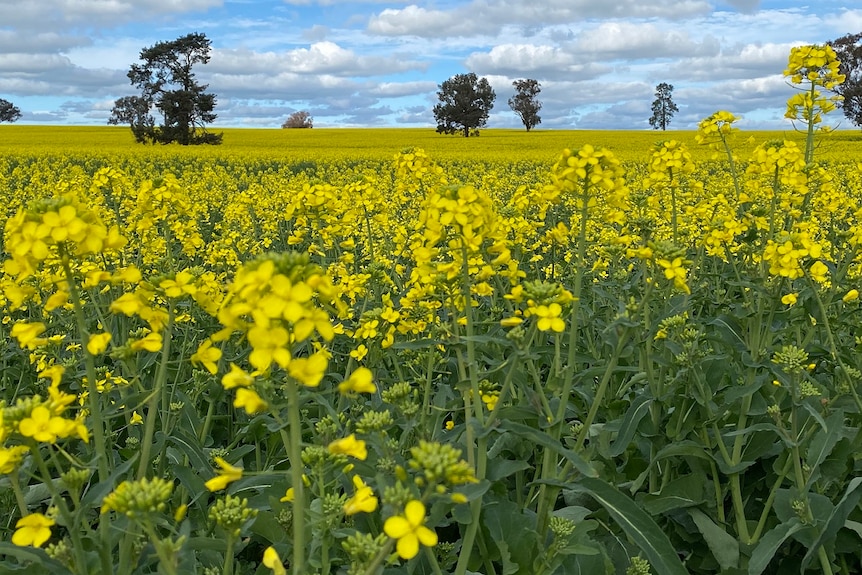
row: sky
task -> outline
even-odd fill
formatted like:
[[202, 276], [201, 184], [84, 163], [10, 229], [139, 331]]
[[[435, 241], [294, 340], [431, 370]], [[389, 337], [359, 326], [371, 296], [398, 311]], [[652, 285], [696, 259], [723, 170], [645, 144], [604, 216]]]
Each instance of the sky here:
[[211, 61], [195, 68], [196, 78], [217, 96], [215, 127], [279, 128], [289, 114], [304, 109], [312, 114], [315, 127], [435, 127], [433, 109], [440, 83], [457, 74], [472, 72], [489, 80], [497, 95], [487, 127], [523, 127], [507, 103], [516, 79], [531, 78], [540, 81], [541, 123], [536, 129], [646, 129], [658, 83], [673, 84], [672, 98], [680, 109], [671, 122], [670, 129], [694, 129], [702, 118], [723, 109], [742, 117], [739, 127], [751, 129], [788, 129], [784, 103], [794, 92], [782, 75], [791, 46], [824, 42], [862, 30], [862, 8], [856, 0], [439, 0], [430, 2], [355, 0], [0, 0], [0, 96], [22, 110], [21, 124], [105, 125], [116, 98], [137, 93], [125, 75], [145, 48], [195, 32], [205, 34], [211, 41]]

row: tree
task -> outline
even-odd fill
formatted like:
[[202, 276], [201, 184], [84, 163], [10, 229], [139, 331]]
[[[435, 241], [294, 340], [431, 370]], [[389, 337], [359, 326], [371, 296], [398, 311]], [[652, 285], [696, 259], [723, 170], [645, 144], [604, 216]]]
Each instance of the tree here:
[[661, 83], [656, 86], [656, 99], [652, 104], [652, 110], [653, 114], [649, 119], [649, 124], [655, 129], [666, 130], [674, 114], [679, 111], [672, 99], [673, 85], [665, 83]]
[[[143, 64], [133, 64], [127, 74], [133, 86], [141, 91], [140, 96], [127, 96], [116, 100], [108, 124], [128, 123], [137, 142], [193, 144], [221, 144], [222, 134], [207, 133], [206, 125], [213, 122], [217, 116], [213, 111], [216, 104], [216, 96], [206, 92], [208, 86], [197, 83], [193, 69], [195, 65], [208, 63], [211, 42], [203, 33], [193, 33], [168, 42], [160, 42], [139, 52]], [[164, 121], [157, 127], [152, 113], [156, 109]]]
[[10, 102], [4, 99], [0, 99], [0, 123], [5, 122], [14, 122], [20, 118], [21, 114], [20, 109], [15, 106]]
[[844, 82], [835, 87], [835, 92], [844, 98], [839, 104], [846, 116], [855, 126], [862, 126], [862, 33], [849, 34], [828, 43], [835, 52], [837, 57], [840, 62], [839, 73], [845, 76]]
[[533, 79], [513, 81], [513, 86], [516, 90], [516, 94], [508, 100], [509, 107], [519, 116], [528, 133], [532, 128], [541, 123], [541, 119], [538, 113], [542, 106], [541, 102], [537, 101], [537, 96], [541, 91], [541, 87], [538, 81]]
[[463, 132], [464, 137], [469, 137], [472, 131], [485, 126], [494, 102], [496, 95], [486, 78], [477, 78], [476, 74], [471, 72], [467, 74], [458, 74], [439, 85], [438, 98], [440, 103], [434, 106], [433, 113], [438, 124], [437, 133], [453, 134], [459, 132]]
[[298, 111], [290, 114], [281, 127], [284, 128], [313, 128], [313, 119], [309, 111], [302, 111]]

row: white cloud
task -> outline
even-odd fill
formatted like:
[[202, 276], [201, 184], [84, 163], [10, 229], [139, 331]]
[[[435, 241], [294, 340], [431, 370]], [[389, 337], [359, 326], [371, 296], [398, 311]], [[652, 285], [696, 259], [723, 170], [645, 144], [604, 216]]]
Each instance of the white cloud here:
[[436, 91], [438, 86], [435, 82], [427, 81], [414, 81], [412, 82], [384, 82], [370, 89], [369, 93], [380, 97], [393, 98], [423, 94]]
[[610, 68], [599, 66], [586, 62], [574, 52], [556, 46], [523, 44], [503, 44], [494, 47], [487, 53], [474, 52], [464, 61], [467, 68], [481, 74], [495, 73], [516, 76], [528, 76], [536, 78], [569, 78], [575, 75], [581, 79], [594, 78], [610, 71]]
[[598, 26], [584, 31], [577, 35], [574, 45], [575, 52], [596, 54], [604, 59], [644, 59], [718, 54], [720, 48], [719, 41], [708, 35], [701, 43], [692, 39], [687, 31], [672, 28], [662, 29], [651, 23], [636, 23], [621, 21], [604, 22]]
[[61, 31], [71, 26], [113, 25], [139, 21], [146, 18], [200, 11], [222, 6], [224, 0], [34, 0], [23, 2], [16, 0], [0, 0], [0, 11], [3, 15], [3, 25], [28, 29], [53, 30]]
[[371, 55], [359, 55], [351, 50], [345, 49], [333, 42], [323, 41], [311, 44], [308, 48], [298, 48], [281, 52], [256, 52], [246, 49], [231, 49], [214, 50], [207, 69], [208, 73], [241, 75], [267, 73], [275, 74], [284, 73], [303, 75], [325, 74], [357, 77], [379, 75], [424, 68], [424, 64], [394, 57], [383, 57]]
[[475, 0], [448, 10], [428, 9], [412, 4], [401, 9], [388, 8], [370, 17], [367, 29], [370, 33], [387, 36], [452, 37], [480, 34], [494, 35], [500, 32], [504, 26], [560, 25], [600, 18], [653, 18], [682, 19], [708, 13], [711, 6], [704, 0], [619, 0], [612, 2], [597, 2], [593, 0], [548, 0], [541, 2], [530, 0]]

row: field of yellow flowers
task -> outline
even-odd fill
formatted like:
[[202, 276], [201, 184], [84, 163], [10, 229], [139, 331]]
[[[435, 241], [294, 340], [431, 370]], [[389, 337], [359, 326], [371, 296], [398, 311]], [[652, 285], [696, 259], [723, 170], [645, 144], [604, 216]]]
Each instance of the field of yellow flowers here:
[[693, 133], [643, 133], [486, 131], [477, 139], [455, 139], [413, 130], [229, 131], [219, 148], [132, 147], [127, 130], [4, 126], [0, 131], [0, 193], [3, 197], [0, 368], [0, 572], [220, 574], [661, 574], [855, 573], [862, 559], [862, 433], [860, 297], [862, 286], [862, 167], [857, 133], [821, 131], [822, 117], [836, 105], [825, 90], [841, 80], [831, 48], [810, 46], [793, 49], [785, 75], [800, 89], [786, 110], [802, 131], [785, 134], [740, 133], [730, 112], [715, 112]]

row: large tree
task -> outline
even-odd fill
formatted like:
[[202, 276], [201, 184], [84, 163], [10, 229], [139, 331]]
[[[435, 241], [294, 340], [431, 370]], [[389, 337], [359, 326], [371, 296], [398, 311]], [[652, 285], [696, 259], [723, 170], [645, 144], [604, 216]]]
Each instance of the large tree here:
[[486, 78], [479, 79], [473, 72], [466, 74], [458, 74], [439, 85], [438, 97], [439, 103], [434, 106], [433, 113], [438, 124], [436, 132], [450, 134], [463, 132], [464, 137], [469, 137], [471, 132], [485, 126], [494, 102], [496, 95]]
[[14, 122], [22, 116], [19, 108], [18, 108], [10, 102], [4, 99], [0, 99], [0, 123], [5, 122]]
[[[195, 65], [209, 63], [211, 42], [203, 33], [193, 33], [168, 42], [160, 42], [139, 52], [142, 63], [133, 64], [127, 74], [133, 86], [141, 91], [140, 96], [128, 96], [116, 100], [108, 124], [129, 123], [137, 142], [193, 144], [220, 144], [223, 136], [207, 132], [206, 125], [213, 122], [217, 116], [213, 111], [216, 104], [216, 95], [206, 92], [207, 86], [197, 82], [193, 69]], [[152, 114], [155, 109], [161, 116], [162, 122], [158, 127]]]
[[839, 104], [847, 118], [856, 126], [862, 126], [862, 33], [846, 35], [828, 43], [833, 48], [840, 63], [839, 72], [845, 76], [845, 81], [837, 86], [834, 91], [844, 98]]
[[652, 104], [652, 115], [649, 119], [649, 124], [655, 129], [666, 130], [674, 114], [679, 111], [672, 98], [673, 85], [666, 83], [661, 83], [656, 86], [656, 90], [655, 94], [656, 98]]
[[536, 98], [541, 91], [541, 84], [534, 79], [514, 80], [513, 85], [517, 93], [507, 101], [509, 106], [520, 118], [525, 127], [528, 132], [542, 121], [538, 113], [542, 107], [541, 102]]

